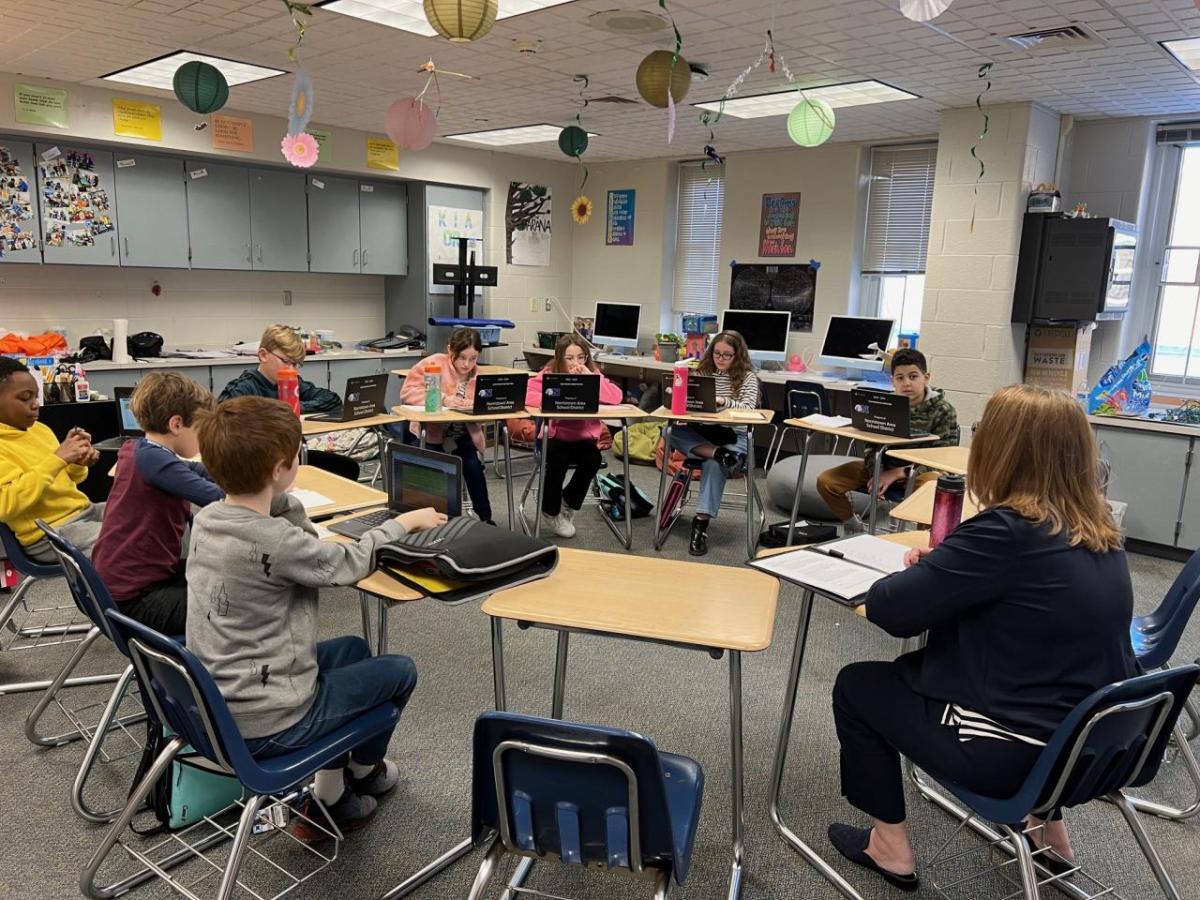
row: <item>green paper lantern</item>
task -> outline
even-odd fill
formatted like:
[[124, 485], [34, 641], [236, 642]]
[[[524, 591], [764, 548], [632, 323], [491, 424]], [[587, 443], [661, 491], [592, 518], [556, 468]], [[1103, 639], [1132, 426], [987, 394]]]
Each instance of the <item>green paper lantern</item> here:
[[827, 141], [834, 131], [835, 113], [828, 103], [818, 98], [805, 98], [789, 114], [787, 126], [789, 136], [794, 143], [804, 147], [816, 147]]
[[673, 52], [668, 50], [656, 50], [647, 55], [639, 65], [636, 74], [636, 86], [643, 99], [651, 105], [660, 108], [668, 108], [668, 83], [670, 87], [670, 97], [676, 105], [680, 104], [690, 88], [691, 72], [687, 61], [681, 56], [676, 59], [672, 69]]
[[579, 157], [586, 151], [588, 144], [588, 136], [586, 131], [578, 126], [572, 125], [564, 128], [558, 138], [558, 144], [562, 152], [569, 157]]
[[173, 81], [174, 93], [181, 103], [194, 112], [201, 114], [209, 114], [219, 110], [227, 103], [229, 96], [229, 89], [226, 79], [219, 69], [207, 63], [196, 61], [190, 61], [177, 68]]

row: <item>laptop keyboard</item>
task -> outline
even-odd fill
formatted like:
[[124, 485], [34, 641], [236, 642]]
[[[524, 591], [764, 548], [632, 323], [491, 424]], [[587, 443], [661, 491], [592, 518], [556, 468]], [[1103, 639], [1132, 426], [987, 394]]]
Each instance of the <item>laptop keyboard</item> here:
[[382, 525], [395, 517], [395, 513], [386, 507], [382, 509], [375, 510], [353, 518], [341, 524], [351, 524], [365, 531]]

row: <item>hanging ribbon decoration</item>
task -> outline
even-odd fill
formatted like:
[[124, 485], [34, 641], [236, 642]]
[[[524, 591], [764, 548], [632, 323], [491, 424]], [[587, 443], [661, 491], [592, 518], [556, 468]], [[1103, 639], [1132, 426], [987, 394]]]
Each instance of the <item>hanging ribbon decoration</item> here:
[[973, 203], [969, 231], [973, 233], [976, 215], [976, 210], [978, 195], [978, 188], [986, 170], [984, 162], [978, 155], [977, 150], [979, 143], [983, 141], [988, 133], [990, 117], [982, 105], [982, 98], [991, 90], [992, 82], [989, 74], [994, 64], [990, 62], [980, 66], [977, 75], [977, 79], [986, 79], [986, 83], [978, 93], [975, 104], [982, 117], [982, 127], [976, 142], [970, 149], [970, 155], [979, 164], [979, 170], [975, 182]]
[[297, 2], [293, 0], [282, 0], [285, 7], [297, 32], [296, 42], [288, 51], [288, 58], [290, 62], [296, 62], [299, 48], [304, 37], [308, 23], [306, 17], [311, 18], [312, 14], [311, 3]]
[[[586, 133], [582, 120], [582, 115], [590, 103], [585, 93], [590, 85], [589, 75], [584, 74], [578, 74], [574, 76], [574, 82], [580, 85], [579, 93], [582, 104], [577, 111], [575, 118], [577, 126]], [[589, 170], [583, 159], [582, 150], [575, 155], [582, 169], [583, 175], [579, 190], [581, 195], [589, 176]]]
[[440, 112], [440, 108], [442, 104], [442, 97], [440, 91], [440, 84], [437, 78], [437, 70], [433, 60], [430, 58], [428, 62], [419, 67], [418, 72], [426, 72], [428, 76], [422, 91], [413, 99], [422, 104], [426, 102], [424, 98], [432, 84], [434, 88], [437, 101], [437, 105], [434, 110], [435, 119]]
[[676, 67], [681, 57], [682, 41], [682, 36], [667, 6], [666, 0], [659, 0], [658, 4], [669, 20], [674, 33], [675, 45], [667, 81], [668, 117], [668, 144], [673, 143], [676, 126], [676, 108], [671, 89], [671, 84]]

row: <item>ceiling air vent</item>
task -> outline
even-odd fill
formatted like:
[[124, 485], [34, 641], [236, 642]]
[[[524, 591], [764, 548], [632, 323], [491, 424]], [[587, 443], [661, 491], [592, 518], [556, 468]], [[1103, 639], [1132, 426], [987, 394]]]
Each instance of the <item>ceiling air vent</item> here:
[[1032, 53], [1088, 49], [1103, 46], [1103, 43], [1095, 33], [1081, 24], [1073, 23], [1068, 25], [1006, 36], [1004, 39], [1008, 44]]

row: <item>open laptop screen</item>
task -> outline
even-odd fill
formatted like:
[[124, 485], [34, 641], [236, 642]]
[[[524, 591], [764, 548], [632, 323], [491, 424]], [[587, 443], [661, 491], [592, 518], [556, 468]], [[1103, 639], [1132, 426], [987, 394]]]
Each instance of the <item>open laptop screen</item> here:
[[462, 515], [461, 484], [461, 461], [455, 456], [392, 442], [389, 446], [391, 457], [390, 507], [399, 512], [430, 507], [451, 517]]

